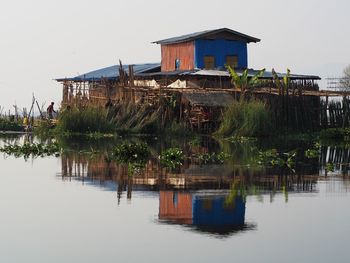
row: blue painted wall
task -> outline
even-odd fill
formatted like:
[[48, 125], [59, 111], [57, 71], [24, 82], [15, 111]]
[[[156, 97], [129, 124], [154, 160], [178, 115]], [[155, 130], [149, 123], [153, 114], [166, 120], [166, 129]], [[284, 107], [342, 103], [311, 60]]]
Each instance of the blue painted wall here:
[[223, 68], [226, 63], [226, 56], [231, 55], [238, 55], [238, 68], [248, 68], [247, 42], [233, 41], [223, 39], [207, 40], [203, 39], [195, 40], [195, 68], [204, 69], [204, 56], [215, 56], [215, 68]]
[[[217, 226], [221, 226], [230, 225], [240, 226], [244, 225], [245, 217], [245, 204], [242, 199], [243, 198], [238, 197], [234, 200], [234, 204], [230, 207], [225, 206], [225, 197], [218, 197], [205, 201], [206, 199], [199, 197], [194, 196], [192, 203], [194, 204], [192, 208], [193, 212], [193, 224], [196, 225]], [[204, 203], [210, 201], [212, 206], [208, 209]]]

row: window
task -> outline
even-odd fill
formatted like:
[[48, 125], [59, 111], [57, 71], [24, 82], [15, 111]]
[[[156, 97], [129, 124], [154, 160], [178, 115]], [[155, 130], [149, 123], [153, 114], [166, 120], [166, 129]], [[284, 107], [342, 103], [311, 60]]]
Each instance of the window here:
[[179, 70], [180, 68], [180, 59], [175, 59], [175, 70]]
[[177, 192], [173, 192], [173, 201], [174, 207], [177, 207], [178, 205], [178, 193]]
[[204, 210], [212, 210], [213, 208], [213, 200], [209, 199], [202, 199], [201, 209]]
[[215, 67], [215, 57], [213, 56], [204, 56], [204, 65], [205, 69], [214, 69]]
[[226, 65], [228, 65], [234, 68], [237, 68], [238, 66], [238, 56], [234, 55], [229, 55], [227, 56], [226, 57]]

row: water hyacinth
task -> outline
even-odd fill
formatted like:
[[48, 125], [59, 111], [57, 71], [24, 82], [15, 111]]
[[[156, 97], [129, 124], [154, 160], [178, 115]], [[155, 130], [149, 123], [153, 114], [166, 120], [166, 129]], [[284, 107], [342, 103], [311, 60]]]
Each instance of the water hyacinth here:
[[283, 167], [285, 166], [292, 170], [295, 165], [295, 160], [297, 151], [295, 150], [288, 152], [281, 153], [279, 152], [275, 149], [271, 149], [271, 150], [264, 151], [260, 151], [258, 157], [258, 164], [264, 166], [274, 166]]
[[117, 146], [114, 150], [114, 155], [117, 160], [123, 163], [127, 163], [134, 162], [144, 161], [148, 159], [150, 152], [148, 147], [147, 144], [143, 143], [124, 143], [122, 144]]
[[184, 160], [184, 155], [182, 150], [178, 148], [170, 148], [161, 153], [161, 154], [159, 157], [161, 164], [166, 167], [169, 168], [173, 169], [177, 167], [182, 165]]
[[128, 165], [128, 169], [129, 175], [134, 175], [132, 174], [140, 173], [141, 171], [145, 166], [148, 160], [150, 153], [150, 151], [146, 143], [124, 143], [114, 148], [113, 157], [119, 162]]
[[25, 143], [22, 145], [15, 144], [13, 145], [7, 145], [1, 148], [0, 147], [0, 152], [4, 152], [8, 155], [13, 155], [16, 157], [28, 157], [30, 156], [35, 157], [39, 156], [43, 157], [48, 156], [59, 156], [61, 152], [61, 150], [60, 146], [56, 143], [47, 144], [37, 143]]
[[203, 164], [223, 164], [230, 156], [230, 155], [223, 152], [219, 152], [221, 153], [208, 153], [200, 154], [199, 153], [198, 158], [202, 165]]

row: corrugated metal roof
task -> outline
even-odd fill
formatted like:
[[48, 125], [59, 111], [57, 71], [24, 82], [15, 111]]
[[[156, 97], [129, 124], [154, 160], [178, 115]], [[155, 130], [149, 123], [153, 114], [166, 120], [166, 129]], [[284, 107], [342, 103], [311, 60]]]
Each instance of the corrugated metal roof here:
[[172, 44], [186, 42], [201, 38], [207, 37], [213, 34], [221, 33], [224, 32], [229, 33], [235, 36], [237, 36], [243, 39], [247, 42], [260, 42], [260, 39], [241, 33], [227, 28], [221, 28], [219, 29], [202, 31], [171, 38], [161, 40], [153, 42], [153, 43], [160, 44]]
[[[183, 71], [161, 72], [161, 63], [150, 63], [146, 64], [134, 64], [134, 72], [135, 76], [145, 77], [166, 76], [181, 76], [192, 75], [197, 76], [220, 77], [230, 77], [229, 72], [223, 69], [221, 70], [193, 70]], [[59, 81], [63, 81], [67, 80], [72, 81], [97, 81], [103, 78], [106, 79], [115, 79], [119, 77], [119, 65], [116, 65], [104, 68], [93, 71], [71, 78], [60, 78], [55, 80]], [[311, 75], [307, 75], [291, 74], [290, 78], [294, 80], [319, 80], [322, 79], [318, 76]], [[263, 78], [268, 79], [272, 79], [273, 77], [272, 72], [265, 71]], [[254, 76], [259, 70], [249, 69], [248, 72], [248, 76]], [[122, 65], [127, 74], [129, 70], [129, 65]], [[287, 74], [283, 73], [277, 73], [279, 78], [283, 78]], [[243, 72], [243, 70], [235, 70], [240, 76]]]
[[[190, 75], [207, 76], [213, 76], [230, 77], [230, 75], [228, 71], [224, 70], [198, 70]], [[318, 76], [308, 75], [290, 74], [290, 78], [296, 80], [319, 80], [322, 79]], [[272, 72], [266, 71], [265, 72], [262, 78], [268, 79], [272, 79], [274, 77], [273, 76]], [[248, 76], [251, 77], [258, 73], [260, 71], [252, 69], [248, 69]], [[277, 73], [277, 74], [279, 78], [282, 78], [287, 75], [284, 73]], [[242, 75], [243, 71], [244, 70], [236, 70], [236, 71], [238, 75]]]
[[[71, 81], [85, 81], [100, 80], [101, 78], [110, 79], [115, 79], [119, 77], [119, 71], [120, 67], [119, 65], [116, 65], [112, 66], [96, 70], [71, 78], [65, 78], [55, 79], [58, 81], [70, 80]], [[156, 70], [160, 72], [161, 64], [159, 63], [148, 63], [146, 64], [137, 64], [133, 65], [135, 75], [145, 73]], [[127, 74], [129, 71], [129, 65], [122, 65]]]
[[176, 71], [163, 71], [148, 73], [139, 73], [138, 76], [150, 77], [161, 76], [182, 76], [191, 75], [193, 73], [197, 72], [198, 70], [181, 70]]
[[[227, 70], [221, 69], [212, 70], [208, 70], [204, 69], [205, 70], [196, 69], [198, 70], [180, 71], [163, 72], [143, 73], [138, 75], [141, 76], [147, 77], [162, 76], [183, 76], [190, 75], [197, 76], [220, 77], [230, 77], [230, 75]], [[290, 74], [290, 78], [294, 80], [318, 80], [322, 79], [318, 76], [312, 75], [310, 75]], [[272, 72], [270, 71], [265, 71], [264, 76], [261, 78], [266, 79], [272, 79], [273, 77]], [[258, 73], [260, 71], [253, 69], [248, 69], [248, 76], [251, 77]], [[240, 69], [237, 69], [236, 71], [238, 75], [242, 75], [242, 74], [244, 70]], [[282, 78], [287, 74], [283, 73], [277, 73], [277, 74], [279, 78]]]
[[183, 92], [183, 97], [188, 100], [191, 104], [197, 106], [218, 107], [225, 107], [232, 103], [234, 99], [232, 95], [227, 93], [221, 92], [195, 92], [189, 93]]
[[217, 76], [228, 77], [230, 76], [228, 72], [223, 70], [199, 70], [195, 72], [190, 75], [207, 76]]

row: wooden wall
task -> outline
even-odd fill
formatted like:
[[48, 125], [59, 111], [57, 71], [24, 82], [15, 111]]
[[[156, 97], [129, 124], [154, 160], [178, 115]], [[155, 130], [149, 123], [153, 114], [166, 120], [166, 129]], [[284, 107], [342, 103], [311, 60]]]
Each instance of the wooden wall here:
[[180, 70], [190, 70], [194, 69], [194, 42], [192, 41], [193, 42], [188, 42], [176, 44], [164, 45], [161, 46], [162, 60], [161, 66], [161, 70], [164, 72], [175, 71], [175, 60], [178, 59], [180, 60]]
[[179, 223], [192, 224], [192, 198], [191, 194], [187, 193], [183, 193], [179, 192], [175, 193], [172, 191], [160, 191], [159, 219], [164, 220], [173, 220]]

